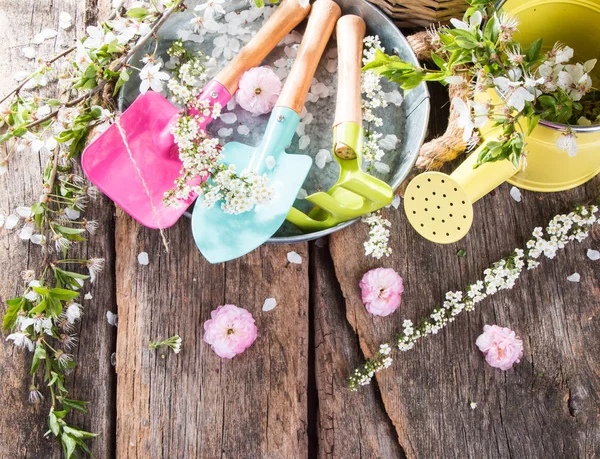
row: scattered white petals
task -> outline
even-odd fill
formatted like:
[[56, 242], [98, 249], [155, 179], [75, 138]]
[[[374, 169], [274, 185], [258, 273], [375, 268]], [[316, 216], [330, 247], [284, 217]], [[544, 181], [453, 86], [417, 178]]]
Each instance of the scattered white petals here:
[[320, 149], [315, 158], [315, 163], [320, 169], [324, 168], [326, 164], [332, 161], [332, 156], [329, 150], [324, 149]]
[[311, 140], [309, 136], [307, 135], [303, 135], [299, 140], [299, 149], [301, 150], [305, 150], [308, 146], [309, 145]]
[[328, 58], [332, 59], [337, 58], [338, 54], [338, 50], [337, 47], [335, 47], [327, 51], [326, 56]]
[[5, 219], [4, 215], [0, 214], [0, 227], [1, 229], [4, 225]]
[[71, 28], [73, 24], [72, 22], [72, 18], [70, 14], [66, 12], [61, 12], [59, 16], [59, 25], [61, 29], [67, 30]]
[[45, 28], [40, 33], [36, 34], [32, 41], [32, 43], [36, 44], [40, 44], [46, 40], [56, 37], [58, 33], [54, 30], [53, 29]]
[[237, 129], [238, 134], [245, 136], [249, 134], [250, 132], [250, 130], [248, 126], [244, 125], [240, 125]]
[[395, 194], [392, 203], [392, 207], [395, 207], [393, 208], [398, 209], [400, 205], [401, 201], [401, 199], [399, 195]]
[[220, 119], [226, 124], [232, 124], [236, 122], [237, 120], [237, 115], [234, 113], [225, 113], [221, 115]]
[[567, 280], [571, 282], [580, 282], [580, 274], [576, 272], [576, 273], [573, 274], [567, 277]]
[[290, 263], [296, 264], [300, 264], [302, 263], [302, 259], [300, 255], [294, 251], [292, 251], [287, 253], [287, 258]]
[[89, 300], [93, 299], [93, 298], [92, 294], [88, 292], [84, 296], [84, 300]]
[[397, 90], [393, 90], [393, 91], [388, 93], [384, 93], [383, 97], [386, 102], [399, 106], [403, 103], [403, 97], [399, 91]]
[[265, 163], [268, 169], [270, 170], [274, 168], [276, 164], [275, 158], [273, 156], [269, 156], [265, 159]]
[[301, 188], [298, 193], [297, 195], [297, 199], [306, 199], [306, 198], [308, 195], [307, 191], [305, 189]]
[[510, 196], [517, 202], [521, 202], [522, 198], [521, 191], [517, 188], [514, 185], [510, 190]]
[[227, 109], [230, 111], [234, 110], [236, 108], [237, 104], [236, 100], [235, 98], [231, 98], [227, 105]]
[[5, 227], [7, 230], [11, 230], [15, 228], [19, 221], [19, 217], [13, 214], [10, 214], [6, 219], [5, 223]]
[[587, 254], [587, 256], [590, 260], [595, 261], [600, 260], [600, 253], [598, 250], [588, 249]]
[[470, 401], [470, 406], [471, 410], [473, 410], [477, 408], [477, 403], [472, 401], [471, 403]]
[[397, 146], [399, 140], [398, 139], [396, 135], [389, 134], [391, 135], [387, 135], [379, 141], [379, 145], [385, 150], [394, 150]]
[[34, 59], [36, 55], [36, 52], [34, 48], [30, 47], [26, 47], [21, 50], [23, 55], [28, 59]]
[[228, 137], [232, 135], [233, 131], [233, 129], [231, 128], [220, 128], [218, 131], [219, 138], [220, 137]]
[[306, 115], [303, 119], [303, 122], [307, 125], [311, 124], [313, 122], [314, 118], [313, 114], [309, 112], [308, 111]]
[[286, 67], [288, 63], [288, 61], [287, 59], [282, 57], [274, 62], [274, 66], [278, 68]]
[[117, 327], [118, 322], [118, 318], [117, 314], [112, 313], [111, 311], [107, 311], [106, 314], [107, 321], [109, 325]]
[[374, 164], [374, 169], [380, 173], [385, 174], [390, 172], [390, 166], [382, 162], [378, 161], [377, 160]]
[[304, 136], [306, 127], [306, 124], [303, 122], [299, 122], [296, 129], [296, 134], [301, 137], [302, 136]]
[[262, 309], [263, 312], [267, 312], [272, 310], [276, 307], [277, 303], [275, 298], [267, 298], [264, 302]]
[[307, 96], [307, 101], [313, 103], [318, 101], [319, 100], [319, 96], [311, 92]]
[[141, 265], [148, 265], [149, 263], [149, 257], [147, 252], [141, 252], [138, 256], [138, 263]]

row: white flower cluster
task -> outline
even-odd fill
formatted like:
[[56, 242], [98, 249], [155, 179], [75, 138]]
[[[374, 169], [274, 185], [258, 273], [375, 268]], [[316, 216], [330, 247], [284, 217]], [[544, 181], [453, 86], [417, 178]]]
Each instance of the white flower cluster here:
[[221, 207], [225, 213], [234, 214], [239, 214], [252, 210], [255, 205], [259, 205], [267, 203], [273, 198], [273, 192], [272, 188], [268, 186], [268, 178], [265, 173], [262, 176], [250, 171], [244, 171], [238, 175], [233, 164], [229, 167], [213, 175], [212, 179], [214, 184], [207, 185], [204, 189], [204, 200], [201, 202], [203, 207], [209, 208], [215, 205], [218, 201], [223, 200]]
[[377, 212], [368, 214], [361, 220], [369, 225], [369, 240], [364, 243], [365, 253], [368, 257], [370, 255], [377, 259], [391, 255], [392, 249], [388, 246], [390, 233], [388, 229], [391, 225], [390, 221], [382, 217], [381, 212]]
[[[534, 239], [527, 242], [527, 250], [515, 249], [512, 255], [495, 263], [484, 271], [484, 280], [479, 280], [466, 288], [466, 295], [461, 291], [447, 292], [442, 307], [436, 309], [427, 317], [422, 318], [417, 327], [411, 320], [404, 320], [402, 332], [398, 334], [395, 343], [399, 350], [406, 351], [412, 349], [418, 340], [430, 334], [436, 334], [463, 311], [472, 311], [477, 303], [501, 290], [513, 288], [526, 264], [531, 270], [540, 264], [535, 260], [543, 255], [551, 259], [555, 257], [557, 250], [574, 240], [580, 242], [588, 237], [591, 226], [598, 221], [597, 214], [598, 210], [597, 206], [579, 206], [575, 211], [565, 215], [557, 215], [549, 223], [546, 229], [547, 237], [545, 237], [542, 228], [536, 228], [533, 233]], [[350, 389], [355, 390], [361, 385], [369, 384], [374, 374], [390, 365], [392, 360], [390, 356], [391, 346], [388, 342], [381, 345], [378, 353], [350, 376], [348, 382]]]

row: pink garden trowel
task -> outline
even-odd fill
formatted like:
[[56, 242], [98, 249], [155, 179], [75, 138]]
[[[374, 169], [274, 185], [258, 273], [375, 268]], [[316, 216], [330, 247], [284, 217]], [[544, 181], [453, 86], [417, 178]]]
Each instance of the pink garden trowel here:
[[[166, 207], [163, 201], [164, 193], [173, 188], [175, 180], [179, 177], [182, 166], [174, 139], [170, 131], [181, 110], [159, 93], [148, 92], [139, 96], [129, 108], [121, 115], [120, 119], [90, 144], [84, 151], [82, 158], [82, 167], [89, 180], [126, 212], [143, 225], [152, 228], [168, 228], [178, 220], [194, 199], [189, 199], [182, 208]], [[248, 70], [260, 64], [273, 48], [309, 14], [310, 6], [302, 7], [297, 0], [284, 0], [260, 30], [232, 61], [205, 87], [197, 99], [210, 101], [211, 106], [217, 102], [225, 106], [237, 90], [240, 78]], [[213, 118], [207, 117], [199, 127], [204, 130]]]

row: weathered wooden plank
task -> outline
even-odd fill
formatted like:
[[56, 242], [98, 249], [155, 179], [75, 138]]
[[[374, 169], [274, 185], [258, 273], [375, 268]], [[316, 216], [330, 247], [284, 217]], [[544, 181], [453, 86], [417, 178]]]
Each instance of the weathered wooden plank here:
[[[81, 365], [70, 375], [69, 386], [73, 397], [90, 401], [90, 415], [73, 415], [73, 422], [101, 435], [99, 439], [89, 442], [96, 457], [109, 458], [114, 456], [114, 391], [115, 375], [109, 361], [116, 342], [115, 331], [106, 323], [105, 314], [107, 309], [113, 309], [115, 302], [114, 271], [113, 208], [109, 201], [99, 197], [89, 208], [88, 218], [97, 220], [101, 226], [97, 234], [78, 249], [81, 253], [106, 258], [106, 269], [90, 290], [88, 283], [85, 292], [91, 291], [93, 299], [84, 302], [84, 315], [77, 331], [80, 337], [80, 344], [73, 352], [75, 360]], [[14, 86], [13, 74], [19, 70], [36, 68], [20, 54], [22, 47], [27, 46], [33, 36], [46, 26], [60, 31], [57, 39], [47, 41], [36, 48], [41, 56], [51, 56], [70, 46], [85, 28], [86, 2], [82, 0], [27, 0], [19, 2], [0, 0], [0, 43], [4, 44], [0, 52], [0, 85], [3, 93]], [[38, 405], [27, 404], [30, 381], [29, 373], [30, 357], [3, 340], [0, 346], [0, 360], [3, 366], [0, 375], [0, 399], [5, 415], [0, 417], [0, 458], [43, 458], [60, 457], [61, 453], [53, 438], [44, 439], [43, 435], [47, 428], [47, 414], [50, 408], [49, 397]], [[11, 157], [9, 172], [0, 178], [0, 212], [5, 215], [13, 211], [15, 207], [32, 203], [41, 192], [41, 171], [47, 158], [35, 155], [28, 150]], [[0, 243], [3, 249], [0, 253], [0, 298], [1, 302], [23, 292], [19, 274], [22, 269], [38, 267], [40, 263], [39, 248], [20, 241], [15, 231], [0, 230]], [[58, 16], [61, 11], [70, 12], [75, 26], [69, 31], [58, 29]], [[95, 2], [88, 0], [87, 7], [93, 7]]]
[[318, 405], [317, 409], [318, 457], [327, 458], [398, 458], [405, 457], [398, 443], [394, 428], [383, 407], [380, 396], [374, 384], [359, 393], [352, 393], [346, 387], [346, 379], [350, 371], [361, 362], [362, 357], [356, 335], [345, 318], [343, 297], [335, 275], [333, 265], [325, 241], [321, 240], [321, 247], [311, 245], [311, 283], [314, 333], [315, 371]]
[[[158, 233], [141, 227], [128, 216], [120, 214], [117, 220], [117, 293], [119, 312], [117, 351], [118, 392], [117, 399], [117, 454], [119, 458], [228, 457], [250, 457], [283, 458], [305, 456], [307, 448], [308, 263], [307, 244], [293, 246], [305, 259], [301, 265], [289, 264], [285, 258], [290, 246], [266, 246], [236, 261], [213, 266], [205, 262], [193, 243], [189, 221], [185, 218], [166, 233], [170, 243], [170, 253], [165, 253]], [[260, 335], [253, 346], [232, 360], [220, 359], [202, 339], [204, 323], [216, 306], [231, 303], [250, 310], [256, 320]], [[183, 337], [183, 350], [178, 356], [168, 352], [164, 357], [147, 349], [149, 340], [162, 339], [175, 334]], [[267, 297], [277, 298], [278, 306], [270, 312], [261, 312], [261, 306]], [[149, 266], [139, 266], [136, 256], [142, 251], [149, 252]]]
[[[409, 458], [431, 457], [450, 458], [479, 457], [559, 458], [596, 457], [600, 450], [599, 407], [600, 371], [598, 358], [600, 327], [596, 317], [600, 309], [597, 281], [600, 275], [600, 266], [586, 258], [586, 251], [590, 246], [598, 248], [600, 233], [596, 227], [592, 240], [570, 246], [554, 260], [546, 260], [536, 272], [526, 272], [512, 291], [504, 291], [480, 304], [477, 311], [463, 314], [441, 334], [423, 339], [412, 351], [399, 355], [391, 368], [381, 373], [377, 379], [387, 414], [394, 422], [400, 443]], [[464, 240], [447, 246], [436, 245], [422, 239], [410, 228], [401, 210], [387, 210], [386, 215], [391, 221], [393, 257], [379, 261], [364, 258], [361, 245], [367, 234], [365, 227], [353, 227], [331, 237], [331, 250], [336, 272], [346, 303], [346, 317], [358, 335], [363, 352], [368, 356], [377, 349], [379, 342], [392, 338], [405, 318], [416, 320], [442, 302], [445, 291], [461, 289], [480, 277], [483, 269], [525, 243], [535, 226], [544, 226], [552, 216], [594, 196], [599, 182], [597, 178], [586, 186], [558, 194], [523, 193], [523, 202], [517, 203], [509, 197], [509, 185], [504, 185], [476, 205], [476, 217], [472, 230]], [[370, 317], [361, 302], [358, 283], [364, 271], [379, 266], [395, 268], [404, 279], [406, 288], [401, 308], [389, 318]], [[525, 350], [523, 361], [507, 374], [489, 367], [474, 344], [485, 323], [511, 327], [524, 338]], [[581, 275], [581, 283], [570, 283], [565, 278], [577, 270]], [[467, 256], [462, 258], [455, 255], [459, 248], [467, 249]], [[469, 408], [470, 401], [478, 402], [475, 411]]]

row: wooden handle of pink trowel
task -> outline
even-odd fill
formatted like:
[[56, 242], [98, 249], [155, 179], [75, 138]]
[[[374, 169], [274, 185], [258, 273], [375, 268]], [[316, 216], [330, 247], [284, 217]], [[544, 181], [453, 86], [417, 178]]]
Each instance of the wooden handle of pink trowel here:
[[318, 0], [312, 5], [312, 10], [304, 36], [295, 61], [278, 99], [277, 105], [289, 108], [300, 114], [303, 108], [314, 75], [320, 60], [337, 21], [341, 15], [341, 8], [333, 0]]
[[[354, 15], [348, 15], [340, 18], [337, 23], [338, 69], [338, 86], [334, 127], [341, 123], [351, 122], [362, 126], [362, 106], [361, 77], [363, 46], [363, 42], [366, 31], [366, 25], [363, 19]], [[338, 141], [334, 148], [336, 155], [344, 159], [352, 159], [357, 156], [350, 146]]]
[[281, 40], [299, 24], [308, 14], [311, 8], [309, 4], [303, 8], [298, 0], [283, 0], [276, 10], [251, 40], [243, 47], [239, 53], [214, 79], [226, 87], [232, 96], [237, 91], [240, 77], [248, 70], [259, 65]]

